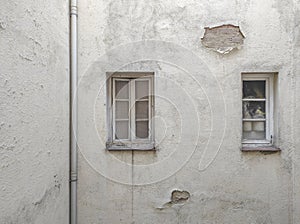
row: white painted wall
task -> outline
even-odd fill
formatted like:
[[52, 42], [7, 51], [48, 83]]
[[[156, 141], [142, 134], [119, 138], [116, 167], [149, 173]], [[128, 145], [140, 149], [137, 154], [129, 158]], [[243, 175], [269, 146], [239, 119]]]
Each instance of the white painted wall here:
[[68, 1], [1, 1], [0, 14], [0, 137], [0, 224], [33, 224], [68, 223], [68, 166], [69, 137], [68, 122], [69, 79], [68, 56]]
[[[297, 117], [299, 99], [297, 95], [299, 78], [298, 56], [299, 40], [295, 34], [298, 30], [297, 13], [298, 2], [272, 0], [256, 1], [130, 1], [79, 1], [79, 16], [79, 73], [82, 78], [79, 91], [79, 144], [80, 148], [79, 171], [79, 223], [226, 223], [274, 223], [278, 224], [299, 223], [299, 184], [298, 149], [299, 123]], [[156, 76], [155, 86], [156, 102], [156, 138], [162, 139], [156, 152], [105, 152], [106, 124], [106, 105], [105, 72], [114, 70], [135, 71], [154, 71]], [[241, 151], [241, 72], [279, 72], [278, 89], [279, 93], [277, 145], [282, 149], [281, 153], [265, 154], [257, 152], [246, 153]], [[202, 46], [200, 39], [206, 26], [228, 24], [239, 25], [246, 38], [242, 49], [223, 55], [211, 51]], [[192, 197], [183, 205], [162, 206], [170, 200], [172, 189], [187, 190]], [[221, 88], [219, 90], [214, 80], [218, 81]], [[155, 40], [145, 44], [144, 40]], [[141, 62], [142, 58], [151, 60]], [[181, 132], [187, 126], [191, 128]], [[200, 138], [195, 141], [198, 133]], [[222, 140], [223, 130], [225, 134]]]
[[[79, 90], [79, 206], [79, 223], [223, 223], [260, 223], [292, 224], [300, 223], [300, 193], [300, 158], [299, 147], [300, 125], [298, 117], [300, 101], [299, 54], [299, 2], [295, 0], [289, 1], [270, 0], [238, 1], [178, 1], [170, 0], [128, 1], [79, 1], [79, 73], [82, 79]], [[68, 1], [54, 1], [48, 2], [24, 1], [3, 1], [0, 11], [0, 97], [1, 101], [0, 142], [0, 223], [68, 223], [68, 124], [69, 120], [68, 13]], [[155, 90], [156, 98], [156, 134], [159, 150], [155, 152], [106, 152], [104, 146], [106, 135], [106, 108], [105, 73], [114, 69], [129, 71], [154, 71], [156, 76]], [[277, 141], [282, 153], [266, 154], [257, 152], [241, 153], [241, 89], [240, 74], [247, 71], [279, 72], [278, 136]], [[227, 55], [221, 55], [202, 46], [200, 39], [203, 35], [205, 26], [218, 25], [227, 23], [239, 25], [246, 38], [242, 48]], [[190, 199], [181, 205], [168, 205], [173, 188], [190, 192]], [[143, 40], [155, 40], [145, 45]], [[141, 63], [140, 59], [152, 59]]]

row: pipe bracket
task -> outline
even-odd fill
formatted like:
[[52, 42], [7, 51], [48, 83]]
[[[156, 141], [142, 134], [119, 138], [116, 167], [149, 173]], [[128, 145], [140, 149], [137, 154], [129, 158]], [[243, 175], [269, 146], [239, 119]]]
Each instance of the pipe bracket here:
[[70, 9], [70, 16], [74, 15], [77, 16], [78, 16], [78, 7], [76, 6], [71, 6]]

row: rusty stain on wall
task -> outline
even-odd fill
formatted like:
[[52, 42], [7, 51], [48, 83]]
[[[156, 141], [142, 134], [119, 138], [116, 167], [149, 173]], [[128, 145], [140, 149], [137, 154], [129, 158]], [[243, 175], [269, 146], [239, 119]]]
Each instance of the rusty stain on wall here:
[[226, 54], [230, 52], [235, 49], [239, 49], [243, 44], [243, 41], [245, 37], [238, 26], [227, 24], [228, 25], [224, 25], [213, 27], [205, 27], [205, 32], [203, 38], [201, 38], [202, 42], [202, 44], [206, 47], [218, 52], [222, 54]]

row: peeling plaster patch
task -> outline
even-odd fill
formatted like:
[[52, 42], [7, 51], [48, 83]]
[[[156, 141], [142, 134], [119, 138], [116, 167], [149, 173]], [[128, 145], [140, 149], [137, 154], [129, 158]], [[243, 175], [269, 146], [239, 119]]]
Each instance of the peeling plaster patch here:
[[239, 27], [240, 26], [236, 26], [229, 24], [228, 25], [224, 25], [213, 27], [205, 27], [205, 32], [203, 38], [201, 38], [202, 42], [202, 43], [205, 47], [210, 48], [215, 51], [222, 54], [226, 54], [237, 48], [238, 50], [242, 45], [245, 37], [242, 33]]
[[175, 189], [172, 193], [171, 198], [171, 202], [174, 204], [183, 203], [187, 201], [190, 197], [190, 193], [186, 191], [176, 190]]
[[181, 205], [188, 201], [188, 200], [190, 197], [190, 193], [188, 191], [180, 190], [173, 190], [171, 196], [171, 200], [163, 205], [164, 206], [157, 208], [161, 210], [172, 206], [176, 204], [181, 204]]

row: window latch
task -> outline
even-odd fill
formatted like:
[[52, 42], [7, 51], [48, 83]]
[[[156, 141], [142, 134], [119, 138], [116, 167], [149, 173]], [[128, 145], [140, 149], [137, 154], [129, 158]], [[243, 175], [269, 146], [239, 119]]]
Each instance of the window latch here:
[[271, 142], [270, 140], [271, 144], [273, 144], [273, 136], [271, 134], [270, 138]]

